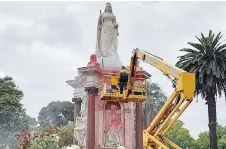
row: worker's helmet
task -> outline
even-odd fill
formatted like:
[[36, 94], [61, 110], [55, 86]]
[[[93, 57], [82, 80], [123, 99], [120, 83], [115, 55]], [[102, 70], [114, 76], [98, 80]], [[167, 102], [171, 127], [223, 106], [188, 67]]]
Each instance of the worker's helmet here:
[[122, 66], [121, 69], [126, 69], [125, 66]]

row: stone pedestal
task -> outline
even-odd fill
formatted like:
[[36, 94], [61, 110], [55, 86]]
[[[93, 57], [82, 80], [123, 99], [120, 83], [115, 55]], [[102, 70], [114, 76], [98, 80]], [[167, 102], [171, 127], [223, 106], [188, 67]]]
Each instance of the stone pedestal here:
[[[85, 149], [117, 149], [117, 146], [125, 146], [125, 149], [138, 149], [137, 147], [142, 145], [142, 114], [142, 104], [138, 104], [135, 109], [134, 103], [118, 103], [107, 101], [100, 100], [99, 94], [97, 94], [100, 86], [100, 81], [102, 77], [105, 77], [105, 81], [109, 80], [111, 75], [117, 75], [120, 68], [112, 67], [108, 68], [104, 67], [100, 67], [100, 65], [97, 61], [95, 55], [90, 56], [90, 61], [86, 67], [82, 67], [78, 68], [78, 75], [72, 80], [66, 82], [75, 89], [73, 94], [74, 98], [80, 98], [82, 102], [81, 105], [81, 116], [78, 115], [76, 118], [75, 131], [75, 139], [78, 140], [78, 144], [85, 146]], [[136, 79], [139, 81], [150, 77], [145, 71], [139, 69], [139, 71]], [[138, 124], [134, 126], [134, 118]], [[133, 140], [134, 136], [139, 139]], [[133, 133], [136, 129], [137, 134]]]

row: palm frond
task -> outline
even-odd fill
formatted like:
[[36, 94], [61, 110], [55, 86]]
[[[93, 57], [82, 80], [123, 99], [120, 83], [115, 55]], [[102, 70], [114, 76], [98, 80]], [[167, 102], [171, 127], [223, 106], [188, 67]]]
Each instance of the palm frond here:
[[176, 65], [176, 66], [185, 70], [186, 71], [191, 72], [195, 72], [196, 74], [196, 95], [200, 95], [205, 98], [208, 92], [209, 91], [214, 91], [215, 95], [221, 95], [223, 91], [226, 97], [226, 44], [220, 41], [222, 37], [221, 31], [216, 35], [210, 30], [207, 37], [206, 35], [206, 38], [202, 32], [200, 37], [195, 36], [198, 41], [198, 43], [188, 42], [188, 45], [192, 46], [192, 48], [184, 48], [179, 51], [182, 51], [187, 53], [178, 57], [179, 59]]
[[182, 48], [184, 49], [180, 49], [180, 51], [189, 52], [194, 54], [200, 52], [198, 51], [193, 49], [187, 48]]
[[194, 51], [199, 52], [197, 51], [203, 52], [204, 54], [204, 50], [202, 45], [197, 43], [195, 43], [189, 42], [187, 43], [199, 51], [194, 50]]
[[220, 46], [214, 51], [217, 52], [225, 52], [226, 48], [226, 44], [224, 44]]
[[213, 41], [211, 48], [214, 48], [217, 44], [218, 42], [219, 44], [219, 40], [222, 38], [221, 32], [219, 32]]

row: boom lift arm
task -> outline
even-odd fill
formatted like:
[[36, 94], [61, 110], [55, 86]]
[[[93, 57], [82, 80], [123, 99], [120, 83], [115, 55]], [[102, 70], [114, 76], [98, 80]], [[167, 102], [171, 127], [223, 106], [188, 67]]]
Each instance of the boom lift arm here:
[[143, 132], [143, 143], [144, 149], [156, 149], [160, 148], [165, 149], [169, 148], [164, 144], [166, 143], [176, 149], [181, 149], [181, 148], [165, 137], [167, 133], [179, 117], [189, 105], [192, 101], [194, 96], [195, 90], [195, 73], [189, 73], [178, 68], [170, 65], [165, 62], [161, 59], [145, 51], [138, 49], [134, 49], [130, 64], [130, 69], [128, 79], [127, 89], [124, 94], [128, 97], [134, 89], [134, 83], [136, 75], [136, 70], [138, 63], [139, 59], [157, 68], [172, 81], [175, 89], [171, 96], [169, 98], [156, 116], [148, 127]]

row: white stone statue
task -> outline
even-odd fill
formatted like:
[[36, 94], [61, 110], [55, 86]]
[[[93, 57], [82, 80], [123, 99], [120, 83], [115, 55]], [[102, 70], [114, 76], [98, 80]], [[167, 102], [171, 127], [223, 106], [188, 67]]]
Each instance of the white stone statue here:
[[97, 57], [107, 57], [111, 56], [119, 58], [117, 51], [118, 45], [117, 40], [118, 34], [119, 36], [118, 29], [118, 25], [116, 21], [116, 17], [114, 15], [112, 11], [112, 7], [110, 3], [107, 3], [105, 9], [104, 13], [101, 13], [99, 17], [97, 28], [97, 38], [96, 49], [96, 53]]

